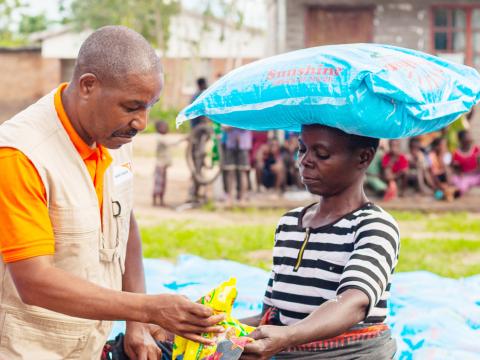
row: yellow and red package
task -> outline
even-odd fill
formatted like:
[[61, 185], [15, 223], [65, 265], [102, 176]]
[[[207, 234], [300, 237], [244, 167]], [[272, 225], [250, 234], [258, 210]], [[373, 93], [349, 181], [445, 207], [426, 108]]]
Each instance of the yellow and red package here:
[[188, 340], [175, 335], [172, 360], [204, 360], [214, 355], [217, 350], [217, 345], [221, 342], [227, 340], [234, 340], [247, 335], [252, 332], [255, 328], [241, 323], [230, 315], [237, 295], [236, 282], [236, 278], [232, 278], [224, 282], [201, 298], [198, 302], [213, 309], [214, 313], [218, 314], [222, 313], [226, 314], [226, 318], [218, 324], [225, 328], [225, 333], [217, 334], [208, 333], [202, 334], [203, 337], [215, 340], [215, 345], [208, 346]]

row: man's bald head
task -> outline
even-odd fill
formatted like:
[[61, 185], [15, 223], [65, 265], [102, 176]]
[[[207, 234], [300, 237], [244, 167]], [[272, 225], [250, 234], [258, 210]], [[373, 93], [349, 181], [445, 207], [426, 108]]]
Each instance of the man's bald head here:
[[124, 26], [106, 26], [97, 30], [90, 35], [81, 46], [74, 69], [73, 80], [78, 80], [83, 74], [90, 73], [94, 74], [100, 81], [105, 83], [119, 79], [125, 78], [126, 75], [135, 74], [145, 74], [162, 71], [160, 59], [153, 48], [142, 35]]

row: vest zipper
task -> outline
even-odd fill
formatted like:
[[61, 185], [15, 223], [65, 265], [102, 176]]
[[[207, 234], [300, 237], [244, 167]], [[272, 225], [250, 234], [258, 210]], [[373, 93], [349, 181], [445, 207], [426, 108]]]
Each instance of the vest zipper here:
[[310, 228], [306, 228], [306, 232], [305, 237], [303, 241], [303, 243], [299, 251], [297, 259], [296, 264], [293, 271], [296, 272], [297, 272], [301, 264], [303, 257], [304, 251], [309, 240], [310, 234]]

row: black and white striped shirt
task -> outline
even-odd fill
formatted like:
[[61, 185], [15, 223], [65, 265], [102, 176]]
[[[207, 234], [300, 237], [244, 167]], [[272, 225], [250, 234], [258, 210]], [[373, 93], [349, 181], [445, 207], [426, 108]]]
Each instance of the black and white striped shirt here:
[[306, 317], [326, 301], [334, 298], [345, 290], [354, 288], [363, 291], [371, 301], [364, 323], [380, 323], [386, 319], [391, 276], [398, 261], [399, 241], [398, 226], [392, 216], [379, 207], [370, 202], [348, 214], [331, 224], [316, 228], [302, 228], [301, 220], [308, 207], [294, 209], [285, 214], [280, 220], [276, 230], [273, 257], [273, 265], [264, 300], [264, 305], [278, 307], [280, 314], [280, 321], [285, 325], [290, 325]]

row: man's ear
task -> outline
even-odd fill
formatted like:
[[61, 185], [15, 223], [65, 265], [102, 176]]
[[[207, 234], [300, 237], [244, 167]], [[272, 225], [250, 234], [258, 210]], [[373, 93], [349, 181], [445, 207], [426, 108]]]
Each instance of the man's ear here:
[[79, 93], [81, 97], [86, 99], [87, 98], [91, 95], [98, 86], [99, 84], [98, 78], [92, 73], [85, 73], [79, 78], [78, 83]]
[[372, 161], [375, 155], [376, 151], [373, 147], [369, 147], [367, 148], [361, 148], [359, 151], [359, 157], [358, 155], [359, 160], [358, 165], [359, 169], [367, 169]]

